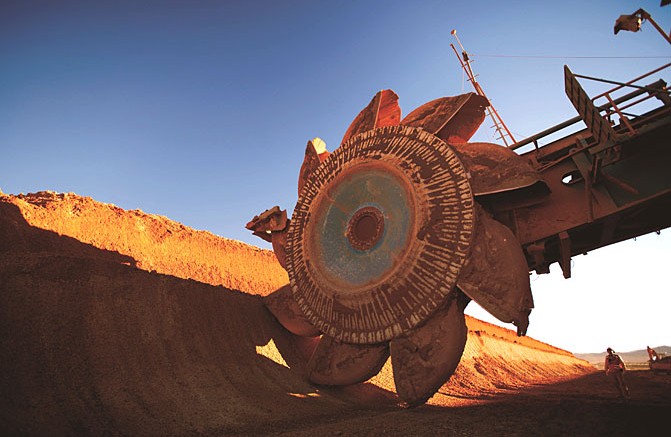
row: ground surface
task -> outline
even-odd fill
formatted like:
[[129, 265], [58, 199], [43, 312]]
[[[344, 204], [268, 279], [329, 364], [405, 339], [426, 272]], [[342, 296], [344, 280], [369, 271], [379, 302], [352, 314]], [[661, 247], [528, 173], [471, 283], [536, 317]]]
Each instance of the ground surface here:
[[664, 435], [669, 429], [668, 411], [671, 406], [671, 375], [655, 374], [649, 371], [634, 371], [625, 375], [632, 394], [630, 401], [617, 400], [615, 389], [600, 371], [561, 383], [535, 386], [489, 396], [475, 404], [471, 404], [472, 399], [465, 399], [467, 405], [447, 407], [424, 406], [413, 410], [401, 410], [391, 407], [385, 409], [357, 411], [348, 415], [326, 418], [313, 422], [299, 420], [286, 426], [282, 431], [266, 428], [261, 431], [273, 435], [294, 435], [298, 436], [321, 435], [373, 436], [386, 435], [521, 436], [629, 436]]
[[260, 298], [286, 283], [287, 277], [270, 252], [185, 227], [166, 218], [137, 211], [129, 211], [74, 195], [45, 192], [26, 196], [0, 196], [0, 435], [355, 435], [551, 435], [602, 435], [613, 429], [615, 435], [643, 435], [665, 424], [671, 405], [671, 376], [641, 371], [628, 373], [633, 399], [621, 403], [604, 375], [569, 353], [529, 338], [518, 338], [510, 331], [468, 317], [469, 336], [462, 360], [454, 375], [425, 406], [407, 410], [398, 406], [390, 363], [368, 383], [344, 388], [316, 387], [306, 382], [303, 365], [310, 340], [289, 335], [265, 308]]

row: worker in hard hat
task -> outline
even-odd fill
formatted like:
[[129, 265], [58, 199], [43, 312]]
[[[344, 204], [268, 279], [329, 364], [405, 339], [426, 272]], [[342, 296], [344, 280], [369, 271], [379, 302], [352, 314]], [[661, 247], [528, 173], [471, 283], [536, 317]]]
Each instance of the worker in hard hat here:
[[607, 353], [604, 364], [604, 368], [606, 375], [610, 376], [618, 390], [621, 398], [629, 398], [629, 390], [624, 380], [624, 373], [626, 369], [625, 365], [620, 356], [614, 353], [613, 348], [607, 348]]

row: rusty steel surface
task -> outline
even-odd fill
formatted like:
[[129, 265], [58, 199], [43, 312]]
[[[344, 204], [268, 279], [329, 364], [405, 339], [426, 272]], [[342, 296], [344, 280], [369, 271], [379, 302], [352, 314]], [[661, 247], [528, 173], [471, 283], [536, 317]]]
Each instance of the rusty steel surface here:
[[488, 106], [487, 99], [474, 93], [469, 93], [453, 97], [444, 97], [428, 102], [412, 111], [399, 123], [406, 126], [419, 127], [451, 144], [467, 142], [479, 127], [485, 117], [484, 108]]
[[[364, 381], [377, 373], [390, 356], [397, 394], [408, 407], [423, 404], [450, 378], [461, 358], [466, 340], [464, 309], [471, 299], [502, 321], [516, 325], [518, 335], [525, 335], [533, 302], [528, 272], [548, 273], [550, 263], [559, 262], [565, 277], [570, 277], [571, 256], [671, 226], [671, 147], [671, 99], [665, 83], [660, 80], [621, 97], [604, 93], [610, 103], [600, 105], [590, 99], [567, 67], [567, 92], [582, 118], [567, 121], [508, 148], [494, 144], [467, 142], [483, 120], [488, 101], [474, 93], [440, 98], [424, 104], [402, 119], [397, 95], [391, 90], [380, 91], [354, 119], [337, 150], [330, 154], [320, 139], [309, 141], [299, 176], [299, 198], [290, 220], [278, 206], [255, 217], [246, 227], [272, 245], [279, 261], [287, 271], [291, 282], [263, 300], [284, 328], [317, 344], [309, 350], [308, 379], [317, 385], [346, 385]], [[616, 124], [612, 119], [638, 102], [654, 100], [662, 106]], [[582, 119], [588, 127], [540, 147], [537, 141]], [[513, 150], [533, 143], [533, 150], [518, 153]]]
[[391, 90], [383, 90], [376, 94], [367, 107], [362, 110], [352, 122], [341, 140], [341, 144], [345, 143], [353, 136], [376, 128], [388, 126], [395, 126], [399, 124], [401, 112], [398, 102], [398, 95]]
[[522, 159], [512, 150], [492, 143], [456, 143], [450, 145], [471, 173], [471, 182], [474, 195], [481, 196], [515, 190], [531, 186], [535, 184], [546, 185], [539, 174], [529, 161]]
[[307, 364], [308, 377], [312, 383], [327, 385], [348, 385], [366, 381], [377, 374], [390, 356], [388, 344], [365, 345], [345, 343], [324, 334], [319, 342]]
[[[379, 343], [390, 339], [412, 328], [426, 319], [453, 289], [458, 273], [468, 254], [473, 228], [473, 198], [464, 169], [454, 153], [443, 141], [422, 130], [404, 126], [376, 128], [354, 137], [335, 151], [314, 173], [302, 192], [293, 214], [286, 245], [288, 271], [295, 299], [309, 320], [323, 332], [342, 341], [353, 343]], [[451, 202], [444, 202], [445, 195], [449, 195]]]
[[448, 380], [455, 370], [461, 358], [467, 339], [467, 329], [463, 312], [468, 301], [462, 293], [455, 293], [450, 296], [439, 310], [437, 314], [420, 327], [393, 339], [390, 343], [390, 348], [395, 386], [398, 394], [410, 407], [419, 405], [425, 402]]
[[[487, 205], [497, 219], [513, 229], [525, 252], [530, 270], [547, 274], [550, 263], [559, 262], [565, 277], [570, 277], [570, 257], [605, 246], [666, 228], [671, 225], [671, 149], [667, 146], [671, 135], [671, 99], [665, 82], [660, 79], [647, 84], [633, 84], [635, 90], [617, 98], [612, 90], [602, 94], [609, 97], [606, 104], [591, 103], [570, 70], [565, 68], [567, 94], [588, 127], [538, 148], [521, 154], [534, 167], [549, 189], [548, 193], [537, 197], [529, 196], [526, 205], [516, 205], [507, 199], [495, 199]], [[614, 114], [622, 114], [621, 106], [632, 112], [646, 110], [638, 115], [618, 120]], [[542, 135], [549, 135], [574, 123], [573, 119], [551, 130], [544, 131]], [[671, 65], [668, 64], [636, 79], [648, 81], [651, 75]], [[624, 93], [627, 88], [620, 86], [613, 89]], [[638, 105], [648, 105], [654, 108], [638, 109]], [[534, 142], [543, 139], [541, 134], [534, 136]], [[609, 131], [608, 135], [602, 135], [605, 129]]]
[[459, 277], [457, 285], [464, 293], [501, 321], [515, 324], [519, 335], [525, 335], [529, 322], [529, 315], [534, 305], [529, 280], [527, 263], [518, 241], [510, 229], [489, 216], [481, 206], [476, 211], [479, 230], [476, 235], [471, 252]]
[[[351, 123], [340, 146], [330, 154], [318, 137], [308, 142], [299, 177], [299, 198], [290, 220], [284, 210], [274, 207], [253, 218], [246, 227], [272, 245], [279, 262], [286, 268], [291, 283], [263, 299], [267, 306], [285, 328], [296, 335], [317, 338], [306, 365], [310, 382], [323, 385], [345, 385], [361, 382], [376, 374], [390, 356], [398, 395], [409, 407], [424, 403], [451, 376], [459, 362], [466, 340], [464, 309], [471, 298], [518, 327], [518, 334], [524, 336], [532, 303], [524, 255], [510, 230], [490, 217], [477, 202], [478, 196], [509, 192], [542, 182], [526, 162], [514, 153], [486, 143], [465, 144], [483, 120], [487, 100], [472, 93], [437, 99], [419, 107], [402, 120], [397, 96], [391, 89], [379, 92]], [[487, 252], [493, 252], [498, 259], [494, 268], [487, 268]], [[504, 181], [510, 172], [519, 177]]]

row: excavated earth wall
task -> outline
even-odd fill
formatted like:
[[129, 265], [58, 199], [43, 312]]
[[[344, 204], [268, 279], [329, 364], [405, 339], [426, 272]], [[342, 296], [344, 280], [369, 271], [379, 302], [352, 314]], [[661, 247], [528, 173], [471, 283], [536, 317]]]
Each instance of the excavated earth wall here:
[[[316, 421], [355, 416], [361, 411], [394, 406], [397, 401], [389, 361], [381, 373], [367, 383], [345, 388], [316, 387], [305, 382], [303, 364], [310, 341], [288, 334], [264, 307], [260, 298], [289, 281], [272, 252], [190, 228], [160, 216], [126, 210], [73, 194], [43, 192], [17, 196], [0, 194], [0, 435], [217, 435], [269, 433], [295, 422], [297, 418]], [[441, 407], [479, 401], [489, 394], [540, 383], [557, 382], [595, 371], [589, 364], [567, 352], [529, 338], [517, 338], [513, 332], [468, 317], [469, 335], [463, 358], [455, 374], [428, 403]]]

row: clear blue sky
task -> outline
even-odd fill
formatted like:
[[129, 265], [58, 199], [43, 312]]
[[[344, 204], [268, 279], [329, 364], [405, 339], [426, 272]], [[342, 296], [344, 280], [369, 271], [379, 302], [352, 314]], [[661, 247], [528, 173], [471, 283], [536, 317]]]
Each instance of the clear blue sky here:
[[[267, 247], [243, 228], [250, 217], [276, 204], [291, 211], [297, 199], [296, 182], [307, 140], [319, 135], [333, 151], [351, 121], [379, 89], [392, 88], [399, 94], [404, 114], [433, 98], [470, 91], [450, 45], [454, 28], [473, 58], [479, 81], [514, 134], [522, 138], [577, 115], [563, 91], [563, 64], [577, 73], [625, 81], [670, 61], [671, 48], [647, 22], [640, 33], [612, 33], [616, 17], [643, 7], [666, 29], [671, 28], [671, 9], [653, 1], [397, 1], [82, 1], [4, 1], [0, 3], [0, 190], [14, 194], [46, 190], [73, 192], [125, 208], [163, 215], [197, 229]], [[574, 258], [574, 278], [564, 281], [557, 269], [532, 281], [537, 308], [532, 314], [528, 335], [575, 352], [595, 352], [610, 346], [623, 351], [671, 343], [668, 321], [671, 314], [670, 238], [667, 231]], [[476, 135], [475, 140], [495, 140], [487, 122]], [[502, 57], [498, 55], [542, 56], [538, 58]], [[470, 313], [481, 316], [473, 304]]]

